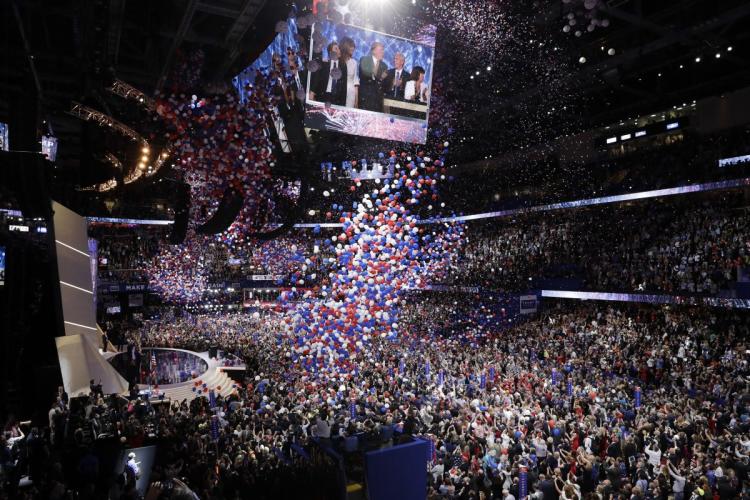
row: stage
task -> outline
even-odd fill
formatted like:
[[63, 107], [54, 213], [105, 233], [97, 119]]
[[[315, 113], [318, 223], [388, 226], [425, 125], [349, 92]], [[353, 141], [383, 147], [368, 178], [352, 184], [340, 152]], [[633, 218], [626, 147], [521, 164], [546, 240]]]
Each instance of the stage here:
[[[208, 351], [200, 353], [182, 349], [166, 348], [148, 348], [143, 351], [143, 357], [148, 362], [152, 350], [160, 355], [159, 360], [167, 359], [162, 355], [172, 353], [183, 359], [187, 356], [197, 358], [199, 362], [198, 366], [205, 367], [205, 370], [191, 377], [179, 382], [168, 384], [158, 384], [138, 383], [139, 394], [146, 396], [152, 401], [166, 400], [181, 401], [185, 399], [191, 400], [199, 396], [208, 397], [210, 389], [214, 391], [215, 395], [229, 396], [233, 389], [233, 385], [237, 384], [227, 373], [233, 371], [244, 371], [246, 367], [241, 360], [231, 355], [227, 355], [220, 351], [218, 359], [209, 357]], [[101, 354], [116, 368], [119, 357], [126, 356], [127, 352], [109, 352]]]

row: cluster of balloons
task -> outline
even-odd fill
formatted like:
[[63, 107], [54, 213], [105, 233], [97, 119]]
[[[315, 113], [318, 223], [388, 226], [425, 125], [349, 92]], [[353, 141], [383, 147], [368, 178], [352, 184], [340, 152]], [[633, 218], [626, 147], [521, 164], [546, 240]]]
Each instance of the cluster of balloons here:
[[360, 183], [362, 194], [361, 200], [348, 209], [339, 205], [332, 207], [342, 225], [340, 232], [329, 237], [325, 244], [335, 256], [335, 262], [326, 282], [318, 288], [302, 292], [294, 288], [280, 295], [281, 305], [288, 304], [289, 315], [286, 319], [286, 330], [279, 340], [279, 345], [286, 345], [292, 362], [309, 372], [348, 377], [355, 376], [356, 356], [369, 356], [366, 347], [373, 338], [396, 339], [399, 334], [398, 314], [404, 291], [428, 285], [431, 277], [438, 277], [448, 265], [461, 243], [463, 229], [461, 223], [446, 223], [438, 227], [423, 225], [412, 210], [421, 203], [432, 203], [438, 199], [438, 178], [445, 175], [444, 158], [431, 159], [421, 152], [412, 157], [405, 152], [398, 155], [392, 150], [390, 155], [404, 160], [397, 176], [371, 189]]
[[566, 23], [563, 27], [564, 33], [572, 33], [577, 37], [582, 36], [584, 30], [590, 33], [600, 27], [605, 29], [611, 24], [608, 18], [602, 18], [597, 15], [599, 9], [602, 4], [601, 0], [563, 0], [563, 4], [568, 5], [570, 10], [566, 15], [564, 19]]
[[159, 293], [162, 298], [168, 301], [178, 303], [186, 303], [200, 301], [208, 287], [207, 261], [204, 255], [203, 246], [207, 242], [208, 237], [197, 235], [191, 230], [182, 244], [173, 246], [163, 245], [156, 256], [150, 263], [147, 269], [150, 287]]
[[201, 50], [196, 50], [192, 51], [179, 51], [172, 69], [169, 73], [169, 77], [165, 86], [169, 92], [176, 93], [180, 93], [192, 89], [196, 89], [200, 86], [201, 73], [205, 60], [205, 53]]
[[167, 127], [166, 140], [173, 145], [176, 158], [174, 168], [182, 174], [191, 191], [191, 223], [195, 225], [205, 222], [213, 213], [227, 190], [233, 190], [244, 197], [241, 215], [235, 223], [234, 231], [240, 231], [240, 226], [251, 225], [253, 230], [265, 224], [265, 219], [258, 215], [267, 213], [265, 200], [271, 199], [271, 167], [274, 160], [272, 144], [267, 132], [267, 118], [272, 112], [274, 100], [265, 81], [259, 78], [254, 85], [247, 89], [247, 101], [241, 104], [239, 97], [231, 92], [200, 98], [196, 95], [174, 94], [161, 96], [157, 99], [156, 112]]
[[[241, 97], [231, 88], [206, 87], [206, 96], [198, 96], [203, 57], [201, 51], [181, 56], [166, 92], [156, 95], [155, 118], [164, 125], [166, 141], [172, 145], [175, 161], [173, 167], [190, 187], [191, 199], [188, 236], [183, 244], [163, 248], [149, 270], [151, 284], [169, 301], [192, 302], [200, 300], [208, 281], [201, 249], [212, 242], [229, 246], [245, 240], [246, 235], [262, 230], [269, 221], [274, 190], [274, 184], [271, 171], [274, 161], [272, 144], [268, 131], [268, 120], [274, 112], [277, 99], [274, 93], [274, 82], [259, 73], [253, 84], [246, 87]], [[223, 234], [216, 236], [200, 236], [191, 231], [211, 217], [225, 194], [230, 190], [242, 195], [243, 203], [238, 217]]]

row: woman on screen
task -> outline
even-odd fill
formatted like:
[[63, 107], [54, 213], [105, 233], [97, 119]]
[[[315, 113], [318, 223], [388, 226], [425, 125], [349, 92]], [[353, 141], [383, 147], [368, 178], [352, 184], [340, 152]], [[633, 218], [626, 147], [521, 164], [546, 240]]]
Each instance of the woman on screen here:
[[343, 37], [339, 45], [341, 51], [340, 60], [345, 66], [347, 73], [346, 99], [345, 103], [346, 107], [357, 108], [359, 81], [357, 74], [357, 62], [352, 58], [355, 50], [355, 42], [350, 37]]
[[409, 101], [415, 101], [423, 103], [427, 103], [429, 98], [429, 87], [424, 83], [425, 73], [424, 67], [416, 66], [411, 70], [411, 79], [406, 84], [404, 94], [405, 99]]

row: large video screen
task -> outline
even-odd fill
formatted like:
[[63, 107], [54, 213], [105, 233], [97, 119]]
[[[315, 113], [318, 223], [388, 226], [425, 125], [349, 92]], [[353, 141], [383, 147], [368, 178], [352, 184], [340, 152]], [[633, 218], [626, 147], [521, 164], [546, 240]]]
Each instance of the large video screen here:
[[326, 21], [316, 23], [311, 30], [310, 57], [307, 66], [307, 93], [305, 126], [310, 128], [384, 139], [415, 143], [426, 142], [434, 57], [434, 27], [418, 34], [419, 42], [358, 27]]

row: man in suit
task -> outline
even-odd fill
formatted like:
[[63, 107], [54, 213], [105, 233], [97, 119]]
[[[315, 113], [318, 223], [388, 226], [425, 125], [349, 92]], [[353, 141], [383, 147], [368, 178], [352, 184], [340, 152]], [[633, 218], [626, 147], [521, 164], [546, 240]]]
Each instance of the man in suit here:
[[389, 98], [402, 99], [404, 98], [404, 90], [406, 82], [410, 79], [410, 73], [404, 68], [405, 58], [403, 54], [399, 52], [397, 52], [394, 57], [394, 68], [388, 70], [387, 75], [384, 81], [384, 90], [385, 96]]
[[288, 65], [290, 76], [286, 82], [284, 90], [287, 94], [286, 98], [279, 103], [279, 114], [283, 121], [284, 130], [286, 134], [286, 138], [290, 144], [301, 144], [305, 139], [304, 133], [303, 120], [305, 109], [304, 105], [306, 92], [307, 80], [307, 72], [304, 70], [300, 70], [296, 56], [292, 53], [289, 57], [289, 64]]
[[304, 69], [300, 69], [300, 67], [297, 54], [289, 47], [287, 50], [288, 67], [291, 74], [291, 87], [298, 102], [298, 104], [304, 104], [305, 99], [304, 96], [300, 99], [301, 94], [300, 91], [306, 95], [307, 81], [307, 71]]
[[359, 108], [379, 112], [383, 112], [383, 83], [388, 74], [388, 69], [387, 64], [383, 62], [384, 52], [384, 45], [377, 41], [372, 44], [370, 53], [360, 59], [359, 66], [360, 83], [359, 92]]
[[347, 73], [345, 67], [341, 67], [339, 58], [340, 56], [340, 50], [337, 42], [331, 42], [328, 47], [329, 60], [321, 62], [321, 66], [319, 70], [312, 75], [309, 98], [312, 100], [344, 106], [346, 102]]
[[304, 114], [304, 96], [307, 83], [307, 74], [306, 70], [300, 70], [296, 58], [289, 58], [289, 69], [291, 76], [288, 82], [288, 91], [293, 99], [289, 99], [287, 106], [292, 113], [293, 114]]

